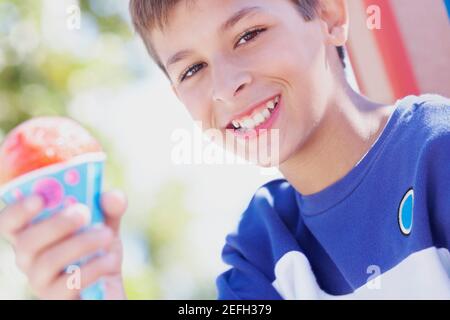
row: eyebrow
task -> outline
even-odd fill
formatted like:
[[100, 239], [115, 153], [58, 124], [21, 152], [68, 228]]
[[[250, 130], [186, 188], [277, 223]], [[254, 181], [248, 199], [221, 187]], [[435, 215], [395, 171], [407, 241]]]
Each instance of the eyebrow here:
[[[261, 10], [261, 7], [255, 6], [250, 7], [246, 7], [240, 10], [235, 13], [223, 23], [219, 29], [219, 34], [220, 34], [231, 28], [244, 18], [256, 12]], [[166, 69], [171, 65], [176, 63], [184, 59], [189, 56], [193, 52], [190, 50], [182, 50], [171, 56], [167, 61], [166, 65]]]
[[183, 50], [181, 51], [180, 51], [175, 54], [169, 59], [168, 60], [166, 64], [166, 69], [171, 65], [176, 63], [180, 61], [189, 56], [192, 52], [191, 50]]
[[223, 23], [219, 30], [221, 32], [223, 32], [231, 28], [241, 20], [245, 17], [250, 15], [256, 12], [261, 10], [261, 8], [257, 6], [253, 6], [251, 7], [246, 7], [238, 11]]

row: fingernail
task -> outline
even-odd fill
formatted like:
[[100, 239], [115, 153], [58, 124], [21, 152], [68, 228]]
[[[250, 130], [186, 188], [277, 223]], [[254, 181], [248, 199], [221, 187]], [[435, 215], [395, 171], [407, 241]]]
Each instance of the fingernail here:
[[38, 211], [43, 205], [43, 200], [40, 196], [36, 195], [34, 195], [29, 198], [25, 200], [24, 205], [25, 209], [29, 211]]
[[122, 203], [126, 202], [127, 199], [125, 193], [120, 190], [116, 189], [109, 192], [109, 196], [112, 198], [119, 200], [120, 203]]
[[125, 193], [123, 191], [116, 189], [114, 190], [112, 190], [111, 193], [112, 194], [120, 198], [125, 199]]
[[85, 205], [79, 203], [74, 205], [73, 205], [66, 210], [66, 214], [71, 217], [73, 216], [83, 220], [84, 224], [86, 225], [90, 223], [90, 221], [91, 217], [89, 208]]

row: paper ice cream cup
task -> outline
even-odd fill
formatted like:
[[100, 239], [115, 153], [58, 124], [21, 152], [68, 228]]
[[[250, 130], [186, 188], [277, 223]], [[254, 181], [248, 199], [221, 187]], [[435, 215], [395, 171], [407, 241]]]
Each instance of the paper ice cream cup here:
[[[75, 157], [68, 161], [52, 165], [36, 170], [30, 172], [19, 177], [0, 187], [0, 196], [4, 202], [8, 205], [35, 194], [39, 195], [43, 198], [45, 205], [45, 209], [31, 222], [34, 223], [44, 220], [61, 211], [72, 204], [79, 203], [85, 204], [90, 210], [91, 214], [90, 224], [85, 228], [104, 223], [104, 218], [101, 210], [100, 201], [102, 186], [104, 163], [107, 156], [103, 153], [90, 153]], [[101, 281], [98, 282], [87, 288], [81, 292], [81, 298], [88, 300], [102, 300], [104, 297], [104, 290]], [[82, 261], [74, 262], [74, 265], [80, 266], [92, 257], [85, 257]]]

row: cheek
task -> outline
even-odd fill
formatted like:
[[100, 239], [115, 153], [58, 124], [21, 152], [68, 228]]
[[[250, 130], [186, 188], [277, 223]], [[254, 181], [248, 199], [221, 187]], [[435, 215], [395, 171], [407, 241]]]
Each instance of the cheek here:
[[280, 123], [280, 137], [281, 145], [280, 156], [282, 161], [288, 158], [305, 143], [320, 123], [324, 115], [328, 93], [328, 88], [326, 75], [325, 56], [326, 54], [324, 45], [316, 39], [308, 46], [299, 43], [295, 43], [290, 45], [291, 50], [280, 51], [276, 59], [278, 62], [276, 71], [282, 83], [285, 84], [288, 104], [281, 122]]
[[[328, 83], [327, 76], [330, 72], [326, 63], [326, 47], [322, 40], [322, 35], [319, 24], [312, 23], [305, 23], [302, 32], [296, 31], [291, 33], [297, 35], [294, 41], [288, 41], [290, 37], [286, 37], [279, 43], [279, 47], [289, 48], [289, 50], [279, 50], [276, 56], [278, 74], [281, 79], [285, 80], [291, 100], [303, 108], [310, 109], [318, 104], [327, 94]], [[308, 110], [301, 110], [307, 114]], [[310, 113], [316, 110], [309, 110]]]
[[271, 79], [288, 88], [291, 96], [295, 95], [296, 101], [300, 98], [308, 100], [308, 96], [316, 94], [320, 88], [321, 79], [324, 70], [325, 52], [325, 48], [320, 38], [321, 34], [319, 29], [314, 25], [305, 24], [306, 31], [300, 32], [297, 30], [291, 31], [287, 28], [280, 28], [273, 32], [267, 40], [267, 44], [252, 54], [252, 57], [246, 61], [254, 73], [267, 79]]
[[324, 53], [324, 49], [316, 39], [316, 43], [311, 43], [310, 45], [306, 45], [303, 43], [295, 43], [290, 45], [290, 50], [280, 50], [280, 52], [277, 56], [277, 60], [280, 61], [280, 65], [279, 69], [289, 80], [293, 82], [292, 85], [298, 84], [300, 87], [309, 87], [314, 82], [317, 75], [323, 67], [320, 61], [323, 61]]
[[184, 105], [187, 109], [191, 116], [194, 121], [202, 121], [202, 127], [206, 129], [211, 128], [213, 124], [213, 117], [211, 103], [206, 94], [201, 94], [202, 90], [190, 89], [190, 94], [180, 91], [179, 96], [180, 100]]

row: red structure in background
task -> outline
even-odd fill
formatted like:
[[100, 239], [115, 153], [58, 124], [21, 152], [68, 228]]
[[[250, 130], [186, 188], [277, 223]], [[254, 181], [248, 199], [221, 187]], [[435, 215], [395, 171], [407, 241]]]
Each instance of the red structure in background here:
[[382, 17], [382, 26], [380, 30], [374, 29], [373, 31], [375, 39], [382, 57], [394, 96], [397, 98], [403, 97], [409, 94], [419, 94], [419, 90], [408, 54], [404, 45], [402, 37], [391, 6], [388, 0], [364, 0], [366, 6], [375, 5], [379, 6]]
[[[410, 94], [435, 93], [450, 96], [450, 27], [447, 10], [444, 0], [349, 0], [350, 24], [349, 42], [347, 47], [350, 59], [358, 85], [362, 93], [379, 102], [391, 103], [400, 98]], [[381, 25], [379, 29], [369, 29], [367, 22], [373, 12], [368, 12], [367, 8], [374, 5], [379, 9]]]

